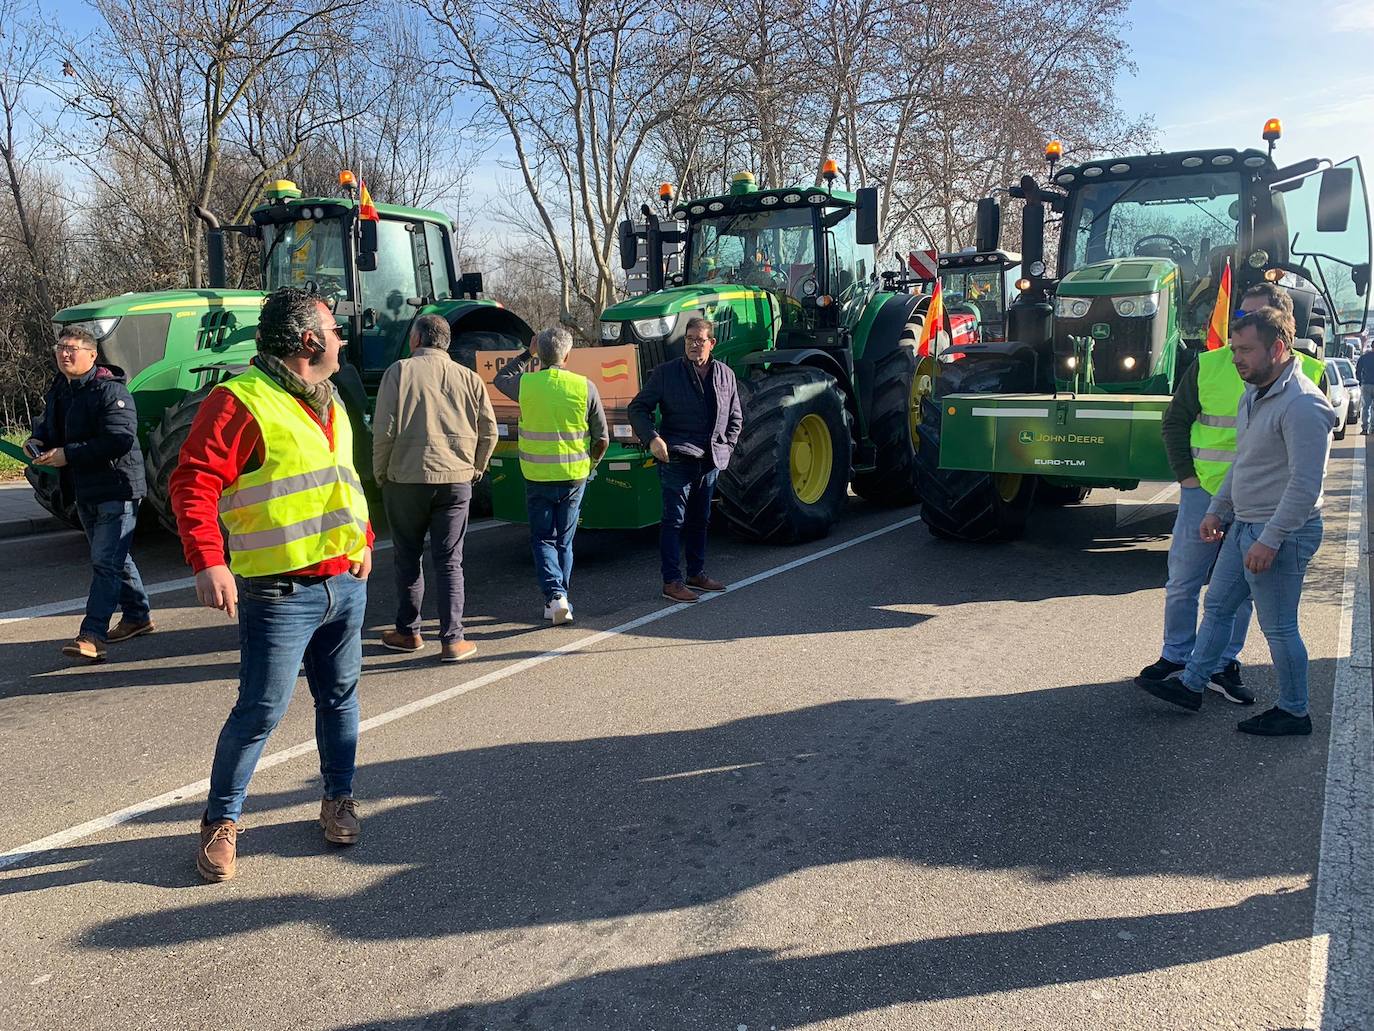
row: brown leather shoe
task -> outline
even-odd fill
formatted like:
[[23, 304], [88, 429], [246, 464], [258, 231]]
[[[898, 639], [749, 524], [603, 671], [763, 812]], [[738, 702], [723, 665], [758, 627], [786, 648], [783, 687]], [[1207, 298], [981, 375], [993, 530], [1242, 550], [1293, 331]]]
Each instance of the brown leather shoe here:
[[117, 643], [153, 632], [156, 628], [154, 623], [151, 619], [141, 622], [133, 622], [121, 617], [120, 621], [109, 632], [107, 636], [107, 643]]
[[420, 634], [408, 634], [398, 630], [392, 629], [383, 632], [381, 640], [384, 647], [393, 651], [409, 653], [420, 651], [424, 645]]
[[212, 823], [202, 822], [200, 828], [200, 842], [196, 866], [202, 878], [210, 882], [221, 882], [233, 878], [236, 872], [236, 840], [239, 827], [233, 820], [222, 819]]
[[319, 820], [319, 825], [323, 828], [326, 841], [338, 844], [353, 844], [359, 839], [361, 828], [357, 813], [356, 801], [350, 796], [343, 796], [336, 799], [323, 798]]
[[680, 580], [664, 584], [662, 592], [663, 597], [674, 601], [687, 603], [699, 600], [698, 595], [687, 589]]
[[104, 661], [107, 656], [106, 650], [103, 644], [84, 634], [79, 634], [73, 641], [63, 646], [61, 650], [63, 655], [73, 658], [85, 659], [94, 662]]
[[711, 592], [721, 592], [726, 590], [726, 585], [704, 574], [688, 578], [686, 582], [686, 586], [698, 591]]
[[478, 652], [476, 643], [465, 640], [442, 643], [441, 662], [459, 662], [472, 658]]

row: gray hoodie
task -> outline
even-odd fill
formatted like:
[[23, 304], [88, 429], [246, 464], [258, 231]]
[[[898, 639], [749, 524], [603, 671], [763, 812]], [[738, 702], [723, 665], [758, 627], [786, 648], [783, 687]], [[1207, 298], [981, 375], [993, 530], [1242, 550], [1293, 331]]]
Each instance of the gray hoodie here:
[[1322, 485], [1330, 450], [1330, 434], [1338, 421], [1332, 408], [1317, 386], [1298, 372], [1298, 363], [1292, 359], [1262, 397], [1255, 386], [1247, 385], [1237, 411], [1237, 455], [1208, 511], [1241, 522], [1265, 524], [1258, 541], [1277, 550], [1287, 537], [1320, 512], [1322, 505]]

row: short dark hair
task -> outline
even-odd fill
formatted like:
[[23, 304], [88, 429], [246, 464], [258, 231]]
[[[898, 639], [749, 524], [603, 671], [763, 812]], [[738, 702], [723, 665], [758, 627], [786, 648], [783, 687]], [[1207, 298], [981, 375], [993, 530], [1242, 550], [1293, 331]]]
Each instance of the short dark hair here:
[[1242, 300], [1252, 297], [1264, 297], [1266, 306], [1276, 308], [1292, 316], [1293, 306], [1290, 293], [1271, 281], [1266, 280], [1255, 284], [1245, 291]]
[[1248, 328], [1254, 328], [1261, 341], [1271, 347], [1277, 339], [1281, 339], [1291, 348], [1295, 335], [1295, 324], [1292, 314], [1276, 307], [1266, 307], [1250, 313], [1238, 320], [1232, 330], [1232, 338], [1241, 330]]
[[693, 316], [688, 320], [684, 329], [684, 336], [698, 326], [705, 326], [708, 338], [714, 340], [714, 325], [713, 321], [702, 316]]
[[447, 350], [451, 339], [451, 333], [449, 325], [441, 316], [434, 314], [427, 314], [418, 317], [413, 324], [412, 329], [416, 344], [420, 347], [432, 347]]
[[261, 353], [277, 357], [288, 357], [302, 350], [302, 337], [307, 330], [312, 331], [322, 339], [324, 335], [318, 306], [325, 302], [318, 294], [293, 287], [282, 287], [268, 295], [261, 310], [257, 332], [257, 349]]
[[97, 341], [93, 334], [86, 328], [76, 325], [62, 326], [57, 335], [57, 341], [68, 340], [76, 341], [86, 348], [92, 350], [97, 350]]

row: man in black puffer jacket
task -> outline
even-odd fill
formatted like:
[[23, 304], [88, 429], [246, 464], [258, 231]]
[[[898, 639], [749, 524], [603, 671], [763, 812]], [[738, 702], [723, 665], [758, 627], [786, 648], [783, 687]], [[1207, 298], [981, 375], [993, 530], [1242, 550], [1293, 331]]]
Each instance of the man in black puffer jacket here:
[[[33, 464], [60, 469], [65, 496], [75, 496], [78, 514], [91, 546], [93, 573], [85, 617], [76, 638], [61, 650], [68, 656], [97, 662], [106, 658], [106, 643], [126, 640], [153, 631], [149, 600], [130, 552], [139, 503], [146, 491], [143, 459], [137, 440], [136, 411], [121, 368], [97, 364], [96, 340], [87, 330], [73, 326], [62, 328], [54, 349], [59, 372], [46, 392], [44, 410], [24, 448], [37, 456]], [[109, 624], [116, 607], [122, 612], [121, 620], [112, 630]]]

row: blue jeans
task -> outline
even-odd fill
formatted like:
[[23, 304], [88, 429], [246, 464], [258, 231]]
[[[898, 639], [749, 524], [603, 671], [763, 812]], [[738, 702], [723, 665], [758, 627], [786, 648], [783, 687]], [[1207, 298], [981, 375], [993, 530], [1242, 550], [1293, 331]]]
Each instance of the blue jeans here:
[[1266, 524], [1235, 522], [1226, 533], [1205, 600], [1203, 618], [1194, 652], [1181, 678], [1189, 689], [1201, 692], [1216, 666], [1230, 634], [1230, 622], [1243, 601], [1252, 596], [1260, 627], [1268, 643], [1279, 686], [1278, 707], [1298, 717], [1308, 714], [1308, 655], [1299, 633], [1298, 612], [1305, 571], [1322, 541], [1323, 523], [1319, 514], [1285, 539], [1267, 572], [1256, 574], [1244, 569], [1243, 557], [1258, 539]]
[[302, 662], [315, 706], [315, 731], [326, 798], [351, 795], [359, 720], [359, 707], [356, 690], [361, 670], [361, 634], [366, 608], [366, 583], [347, 572], [313, 582], [268, 577], [239, 580], [239, 628], [241, 659], [238, 698], [220, 733], [211, 772], [206, 820], [239, 819], [250, 780], [268, 737], [287, 710]]
[[[1161, 656], [1171, 662], [1185, 664], [1193, 652], [1196, 640], [1199, 596], [1217, 559], [1221, 544], [1204, 542], [1199, 535], [1199, 527], [1213, 496], [1201, 487], [1182, 487], [1168, 558], [1168, 577], [1165, 590], [1164, 637]], [[1236, 611], [1234, 623], [1217, 669], [1237, 658], [1245, 642], [1253, 608], [1251, 600], [1247, 597]]]
[[1374, 415], [1374, 384], [1361, 384], [1361, 424], [1362, 432], [1369, 433], [1371, 429], [1371, 419]]
[[709, 457], [694, 458], [672, 455], [669, 464], [659, 463], [663, 510], [660, 528], [661, 572], [664, 584], [684, 581], [681, 563], [682, 551], [686, 552], [686, 579], [702, 575], [705, 570], [705, 557], [711, 501], [719, 472]]
[[129, 622], [146, 622], [150, 616], [150, 602], [139, 573], [130, 553], [137, 517], [138, 501], [115, 501], [92, 504], [77, 504], [78, 515], [90, 545], [93, 573], [85, 615], [80, 627], [81, 635], [105, 642], [110, 628], [110, 621], [117, 608]]
[[539, 585], [547, 603], [557, 596], [568, 597], [573, 568], [573, 546], [585, 484], [527, 482], [526, 490], [531, 546]]

